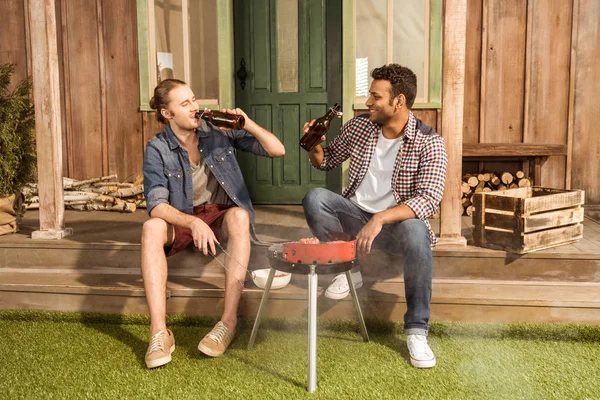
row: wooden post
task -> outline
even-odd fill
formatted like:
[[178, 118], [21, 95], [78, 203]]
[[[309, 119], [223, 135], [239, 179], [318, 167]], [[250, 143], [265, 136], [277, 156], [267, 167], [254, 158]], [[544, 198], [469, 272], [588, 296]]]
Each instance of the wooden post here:
[[448, 155], [448, 165], [446, 181], [441, 207], [440, 240], [438, 246], [451, 245], [466, 246], [466, 239], [461, 236], [461, 224], [463, 208], [461, 202], [462, 149], [464, 100], [466, 38], [467, 0], [445, 0], [445, 14], [443, 42], [443, 91], [442, 131]]
[[59, 239], [72, 234], [72, 229], [64, 229], [64, 208], [62, 174], [62, 136], [58, 54], [56, 37], [57, 31], [55, 11], [55, 0], [28, 0], [33, 83], [33, 94], [35, 107], [38, 181], [40, 204], [39, 216], [40, 220], [40, 230], [32, 233], [32, 239]]

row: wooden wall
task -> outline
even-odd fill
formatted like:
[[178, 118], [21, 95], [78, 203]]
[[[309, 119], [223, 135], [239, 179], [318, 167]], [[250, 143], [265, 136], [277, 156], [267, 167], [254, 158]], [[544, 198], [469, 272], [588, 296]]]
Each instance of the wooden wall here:
[[[550, 157], [543, 166], [541, 185], [560, 188], [569, 187], [586, 190], [586, 202], [600, 205], [600, 182], [594, 173], [600, 164], [600, 143], [594, 128], [600, 125], [600, 103], [595, 99], [600, 90], [600, 0], [468, 0], [464, 133], [464, 143], [556, 143], [568, 145], [569, 157]], [[160, 128], [153, 115], [139, 112], [139, 86], [135, 0], [56, 0], [60, 29], [57, 33], [61, 55], [61, 81], [64, 92], [63, 138], [64, 174], [76, 178], [86, 178], [114, 173], [122, 180], [141, 171], [144, 145]], [[0, 63], [17, 63], [16, 80], [29, 75], [27, 7], [29, 0], [3, 0], [3, 31], [0, 37]], [[441, 113], [436, 110], [414, 110], [417, 116], [439, 131]]]
[[30, 75], [31, 66], [28, 67], [28, 35], [27, 31], [28, 27], [25, 14], [27, 11], [24, 7], [25, 1], [9, 0], [11, 1], [1, 0], [3, 17], [2, 20], [2, 32], [0, 35], [0, 64], [11, 63], [16, 65], [15, 72], [12, 77], [11, 85], [14, 89], [15, 84]]
[[[63, 110], [63, 156], [64, 176], [81, 179], [116, 173], [121, 181], [141, 172], [145, 144], [160, 128], [153, 115], [139, 112], [139, 90], [136, 9], [136, 0], [56, 0], [59, 50], [61, 54], [60, 61]], [[27, 6], [28, 0], [3, 0], [2, 4], [7, 6], [7, 23], [0, 38], [0, 63], [11, 62], [16, 64], [15, 81], [29, 74]]]
[[[593, 204], [600, 204], [600, 182], [589, 171], [600, 164], [600, 142], [592, 128], [600, 123], [600, 110], [594, 95], [600, 90], [600, 32], [600, 0], [468, 0], [464, 135], [464, 143], [545, 143], [568, 144], [569, 157], [551, 157], [543, 164], [541, 185], [559, 188], [571, 187], [586, 190], [586, 202]], [[483, 168], [499, 167], [496, 163]]]
[[573, 58], [570, 95], [571, 99], [572, 109], [570, 113], [569, 128], [572, 133], [570, 140], [572, 150], [571, 171], [571, 187], [585, 189], [587, 203], [600, 205], [600, 138], [596, 130], [600, 125], [600, 103], [597, 98], [600, 91], [600, 0], [578, 0], [578, 12], [574, 13]]

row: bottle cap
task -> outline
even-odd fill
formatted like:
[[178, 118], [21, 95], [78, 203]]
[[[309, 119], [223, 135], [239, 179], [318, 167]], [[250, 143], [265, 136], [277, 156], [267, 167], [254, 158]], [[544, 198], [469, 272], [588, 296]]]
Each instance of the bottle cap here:
[[198, 117], [198, 113], [196, 113], [196, 117], [197, 119], [201, 119], [204, 115], [204, 114], [209, 113], [212, 111], [208, 108], [205, 108], [199, 116]]
[[339, 112], [340, 107], [339, 104], [336, 103], [335, 105], [331, 106], [329, 110], [333, 112], [339, 118], [340, 118], [344, 115], [343, 114], [340, 110]]

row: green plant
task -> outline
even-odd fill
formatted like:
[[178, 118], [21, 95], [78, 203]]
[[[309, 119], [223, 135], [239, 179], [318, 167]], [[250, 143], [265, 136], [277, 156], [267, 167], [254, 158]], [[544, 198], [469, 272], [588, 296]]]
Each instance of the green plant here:
[[29, 97], [31, 86], [30, 78], [20, 82], [13, 91], [9, 93], [10, 78], [15, 68], [13, 64], [2, 64], [0, 68], [0, 197], [10, 196], [20, 191], [25, 184], [36, 180], [36, 159], [34, 126], [35, 126], [33, 105]]

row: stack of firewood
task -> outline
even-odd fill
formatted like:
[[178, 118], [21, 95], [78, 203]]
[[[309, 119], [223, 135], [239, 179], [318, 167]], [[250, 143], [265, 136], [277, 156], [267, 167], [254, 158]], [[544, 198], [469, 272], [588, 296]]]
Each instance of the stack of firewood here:
[[[77, 180], [69, 178], [63, 178], [63, 196], [66, 209], [85, 211], [110, 211], [133, 212], [138, 208], [146, 208], [146, 203], [144, 196], [143, 176], [141, 175], [132, 178], [125, 182], [118, 182], [116, 174], [103, 177], [94, 178], [85, 180]], [[39, 201], [37, 184], [28, 184], [23, 191], [26, 201], [27, 209], [39, 209]]]
[[471, 174], [465, 174], [461, 185], [462, 197], [461, 201], [464, 210], [463, 215], [473, 216], [473, 194], [480, 192], [487, 192], [532, 186], [532, 179], [525, 176], [524, 171], [517, 171], [514, 175], [508, 172], [504, 172], [500, 174], [491, 173]]

